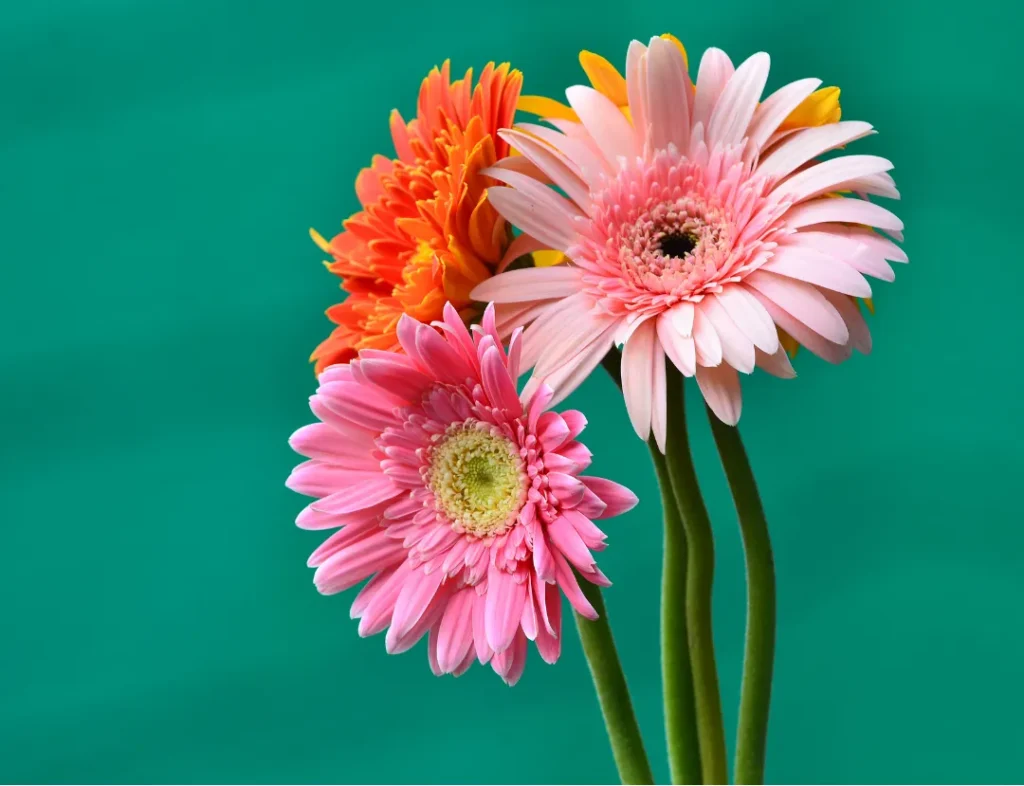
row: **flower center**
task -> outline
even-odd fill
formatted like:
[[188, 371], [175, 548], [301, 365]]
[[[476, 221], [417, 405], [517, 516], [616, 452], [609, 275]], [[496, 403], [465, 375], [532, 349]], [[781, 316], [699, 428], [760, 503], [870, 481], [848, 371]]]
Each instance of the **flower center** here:
[[691, 232], [681, 232], [675, 231], [662, 237], [659, 243], [660, 250], [664, 256], [682, 258], [693, 251], [700, 239]]
[[451, 425], [430, 451], [427, 483], [434, 495], [437, 509], [447, 517], [456, 531], [483, 537], [500, 534], [506, 531], [515, 521], [526, 495], [525, 472], [516, 445], [500, 433], [474, 421]]

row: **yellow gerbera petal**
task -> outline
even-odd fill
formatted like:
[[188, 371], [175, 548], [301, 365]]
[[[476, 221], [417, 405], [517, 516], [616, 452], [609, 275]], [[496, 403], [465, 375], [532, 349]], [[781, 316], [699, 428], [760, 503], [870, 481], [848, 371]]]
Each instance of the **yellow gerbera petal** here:
[[875, 315], [875, 307], [873, 303], [873, 299], [869, 298], [865, 298], [863, 301], [868, 310], [871, 315]]
[[608, 60], [601, 56], [583, 49], [579, 55], [579, 61], [588, 78], [595, 89], [613, 101], [616, 106], [623, 106], [628, 104], [626, 80]]
[[562, 119], [579, 122], [579, 118], [571, 108], [553, 99], [541, 96], [521, 96], [517, 105], [518, 110], [546, 118]]
[[837, 122], [841, 119], [840, 92], [839, 87], [826, 87], [816, 91], [806, 98], [783, 122], [779, 128], [780, 131], [819, 126]]
[[546, 267], [558, 265], [568, 260], [562, 252], [552, 250], [541, 250], [533, 252], [534, 263], [536, 267]]
[[685, 49], [680, 40], [671, 34], [665, 33], [660, 36], [662, 39], [670, 41], [676, 45], [682, 55], [684, 62], [684, 66], [688, 71], [688, 57]]

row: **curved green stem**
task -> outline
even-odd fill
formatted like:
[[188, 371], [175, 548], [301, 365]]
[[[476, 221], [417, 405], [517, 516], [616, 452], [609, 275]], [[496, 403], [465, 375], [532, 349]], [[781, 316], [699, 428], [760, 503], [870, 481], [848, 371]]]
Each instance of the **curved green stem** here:
[[672, 364], [666, 364], [668, 425], [666, 461], [687, 541], [685, 612], [692, 669], [703, 781], [707, 784], [725, 784], [728, 778], [724, 730], [712, 628], [712, 591], [714, 571], [714, 544], [710, 522], [699, 487], [689, 445], [686, 424], [682, 377]]
[[654, 778], [647, 757], [625, 678], [617, 652], [600, 588], [582, 579], [580, 585], [586, 597], [599, 615], [598, 620], [590, 620], [575, 614], [582, 645], [591, 671], [619, 775], [623, 784], [653, 784]]
[[708, 415], [718, 449], [735, 502], [745, 550], [748, 591], [748, 613], [735, 764], [736, 784], [764, 784], [764, 773], [775, 640], [776, 600], [774, 562], [767, 523], [755, 481], [738, 429], [725, 425], [708, 409]]
[[[652, 439], [648, 442], [661, 493], [665, 524], [661, 616], [661, 655], [666, 733], [671, 779], [672, 784], [698, 784], [702, 782], [701, 762], [697, 726], [693, 679], [689, 653], [685, 605], [687, 549], [686, 535], [682, 524], [665, 457]], [[621, 387], [619, 352], [613, 349], [602, 361], [611, 378]]]

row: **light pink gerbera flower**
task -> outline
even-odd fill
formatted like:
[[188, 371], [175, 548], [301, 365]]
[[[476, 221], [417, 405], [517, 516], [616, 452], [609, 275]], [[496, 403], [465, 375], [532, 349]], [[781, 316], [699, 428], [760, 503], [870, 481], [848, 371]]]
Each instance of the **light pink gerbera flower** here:
[[523, 403], [516, 391], [521, 332], [513, 333], [507, 354], [495, 329], [493, 306], [471, 335], [450, 303], [437, 330], [404, 315], [396, 332], [405, 354], [365, 349], [351, 364], [330, 366], [322, 373], [310, 406], [320, 421], [296, 431], [289, 444], [309, 459], [294, 470], [286, 484], [295, 491], [318, 498], [299, 515], [297, 525], [307, 529], [340, 528], [310, 556], [316, 586], [324, 595], [343, 591], [370, 577], [351, 605], [362, 637], [387, 629], [387, 652], [403, 653], [429, 631], [428, 656], [434, 674], [465, 672], [475, 658], [487, 663], [509, 684], [515, 684], [525, 668], [528, 640], [534, 640], [543, 659], [552, 664], [560, 656], [562, 590], [575, 610], [590, 619], [598, 616], [578, 585], [573, 568], [592, 584], [609, 585], [590, 552], [603, 550], [606, 536], [591, 521], [617, 515], [635, 506], [636, 497], [618, 483], [579, 475], [590, 463], [591, 454], [577, 438], [587, 421], [579, 411], [549, 412], [552, 389], [542, 385]]
[[652, 431], [665, 449], [665, 355], [687, 376], [695, 376], [707, 402], [722, 421], [735, 425], [742, 409], [738, 372], [751, 373], [756, 365], [781, 378], [795, 375], [779, 340], [778, 327], [825, 360], [837, 362], [870, 349], [870, 333], [855, 301], [872, 293], [864, 274], [890, 281], [895, 277], [886, 260], [908, 261], [902, 249], [870, 227], [876, 227], [901, 240], [902, 223], [891, 212], [862, 198], [837, 196], [837, 191], [898, 197], [887, 160], [871, 155], [848, 155], [820, 162], [817, 157], [873, 132], [869, 123], [847, 121], [780, 133], [780, 124], [821, 82], [811, 78], [788, 84], [760, 102], [769, 69], [769, 55], [757, 53], [735, 69], [726, 54], [714, 48], [705, 52], [694, 88], [677, 45], [655, 37], [647, 47], [634, 40], [628, 50], [626, 74], [630, 121], [610, 99], [590, 87], [572, 86], [565, 92], [581, 123], [551, 119], [555, 129], [526, 123], [502, 134], [523, 156], [503, 160], [487, 173], [511, 186], [490, 188], [488, 197], [500, 212], [525, 232], [515, 243], [515, 254], [548, 247], [567, 253], [570, 265], [509, 271], [477, 286], [472, 297], [499, 303], [498, 326], [532, 323], [524, 333], [523, 368], [535, 367], [528, 391], [542, 379], [554, 388], [556, 403], [582, 381], [616, 342], [623, 346], [622, 377], [625, 400], [635, 430], [645, 440]]

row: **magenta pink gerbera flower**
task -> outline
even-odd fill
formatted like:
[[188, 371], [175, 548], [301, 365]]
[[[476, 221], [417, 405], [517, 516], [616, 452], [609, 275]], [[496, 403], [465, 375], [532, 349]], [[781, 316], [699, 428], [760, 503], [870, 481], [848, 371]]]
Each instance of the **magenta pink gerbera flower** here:
[[[477, 286], [472, 296], [500, 303], [499, 325], [532, 323], [524, 333], [523, 367], [535, 367], [528, 391], [544, 378], [555, 390], [555, 402], [567, 395], [616, 343], [623, 345], [622, 374], [626, 405], [637, 433], [645, 440], [652, 430], [662, 448], [665, 440], [664, 356], [686, 376], [695, 376], [707, 402], [721, 420], [735, 425], [741, 412], [738, 372], [751, 373], [756, 365], [781, 378], [795, 375], [779, 340], [779, 327], [823, 359], [836, 362], [870, 348], [870, 334], [855, 299], [872, 294], [865, 275], [892, 281], [894, 275], [886, 260], [907, 261], [904, 252], [872, 226], [900, 239], [901, 222], [891, 212], [865, 199], [868, 194], [898, 198], [887, 159], [854, 154], [821, 161], [817, 157], [873, 132], [869, 123], [844, 121], [813, 128], [778, 131], [785, 118], [821, 84], [814, 78], [788, 84], [760, 102], [769, 69], [768, 54], [755, 54], [736, 69], [724, 52], [710, 48], [702, 59], [695, 87], [677, 45], [655, 37], [647, 47], [634, 40], [628, 50], [626, 76], [630, 121], [610, 99], [590, 87], [569, 87], [567, 98], [581, 121], [551, 120], [555, 129], [525, 123], [503, 135], [524, 157], [505, 159], [487, 173], [511, 186], [489, 189], [491, 203], [526, 234], [515, 243], [519, 254], [536, 247], [565, 251], [570, 264], [506, 272]], [[849, 191], [866, 197], [838, 196]]]
[[388, 629], [386, 644], [389, 653], [405, 652], [429, 631], [428, 654], [433, 672], [462, 674], [475, 658], [487, 663], [509, 684], [517, 682], [525, 666], [528, 640], [534, 640], [543, 659], [552, 664], [560, 655], [562, 590], [577, 613], [596, 618], [573, 573], [603, 587], [608, 585], [591, 552], [603, 550], [606, 537], [592, 522], [633, 508], [637, 497], [613, 481], [579, 475], [590, 463], [591, 454], [577, 438], [587, 421], [579, 411], [549, 412], [552, 389], [542, 385], [523, 403], [516, 391], [521, 332], [514, 332], [506, 354], [495, 328], [493, 306], [471, 335], [450, 303], [437, 330], [404, 315], [396, 332], [405, 354], [365, 349], [351, 364], [330, 366], [322, 373], [310, 406], [321, 422], [301, 428], [291, 439], [292, 448], [311, 459], [295, 468], [287, 483], [292, 490], [318, 498], [301, 513], [296, 523], [306, 529], [339, 528], [309, 558], [317, 588], [324, 594], [339, 593], [370, 577], [351, 607], [363, 637]]

